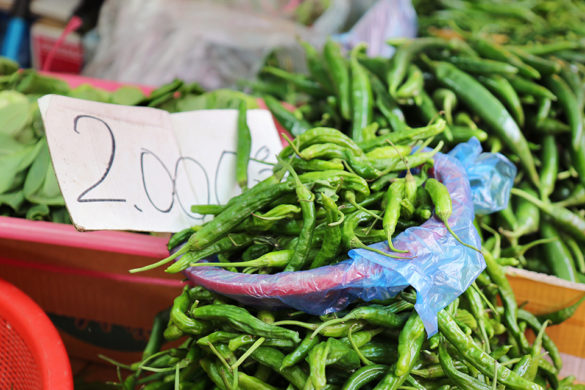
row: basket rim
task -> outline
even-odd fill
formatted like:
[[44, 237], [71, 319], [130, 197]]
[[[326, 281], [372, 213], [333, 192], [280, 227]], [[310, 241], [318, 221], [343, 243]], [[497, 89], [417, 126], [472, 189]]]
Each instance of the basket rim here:
[[70, 363], [65, 347], [58, 332], [46, 314], [29, 296], [12, 284], [0, 279], [0, 314], [21, 337], [30, 350], [41, 372], [42, 389], [54, 389], [73, 390], [73, 381]]

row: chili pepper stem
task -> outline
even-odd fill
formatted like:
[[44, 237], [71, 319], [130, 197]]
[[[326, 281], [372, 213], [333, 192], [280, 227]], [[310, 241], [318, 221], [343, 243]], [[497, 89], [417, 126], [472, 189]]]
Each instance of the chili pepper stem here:
[[253, 345], [243, 354], [240, 357], [231, 367], [232, 370], [237, 370], [237, 369], [254, 351], [264, 343], [265, 339], [264, 337], [260, 337], [259, 339], [255, 341]]
[[351, 246], [358, 249], [364, 249], [390, 258], [406, 260], [414, 258], [412, 256], [408, 257], [398, 256], [385, 252], [375, 248], [370, 247], [364, 244], [361, 241], [357, 242], [354, 239]]
[[474, 250], [481, 254], [482, 253], [481, 250], [473, 246], [462, 241], [457, 235], [451, 228], [446, 220], [443, 220], [443, 222], [446, 228], [451, 235], [461, 244], [466, 247]]
[[166, 264], [170, 262], [179, 256], [180, 256], [186, 253], [189, 249], [188, 245], [184, 245], [183, 247], [174, 253], [167, 257], [157, 262], [143, 267], [131, 269], [130, 268], [129, 273], [136, 273], [145, 271], [153, 269], [161, 266]]
[[317, 335], [318, 335], [320, 331], [324, 329], [325, 327], [335, 325], [344, 322], [352, 318], [346, 316], [345, 317], [333, 319], [328, 321], [324, 322], [314, 330], [310, 337], [313, 338]]
[[373, 363], [365, 357], [356, 344], [356, 343], [352, 336], [352, 332], [354, 327], [355, 327], [355, 324], [349, 328], [347, 337], [352, 347], [364, 365], [372, 365]]

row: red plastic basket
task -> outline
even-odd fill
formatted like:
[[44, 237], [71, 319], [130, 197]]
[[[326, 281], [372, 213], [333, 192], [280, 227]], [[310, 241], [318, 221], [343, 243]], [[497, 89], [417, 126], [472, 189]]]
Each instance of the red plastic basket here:
[[73, 383], [70, 364], [65, 348], [57, 331], [42, 309], [28, 296], [11, 284], [0, 279], [0, 389], [25, 390], [50, 390], [57, 389], [68, 390], [73, 389]]

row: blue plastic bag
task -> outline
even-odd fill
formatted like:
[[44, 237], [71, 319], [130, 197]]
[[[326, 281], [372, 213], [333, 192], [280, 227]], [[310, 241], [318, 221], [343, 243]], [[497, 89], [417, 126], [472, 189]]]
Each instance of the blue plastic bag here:
[[[287, 272], [271, 275], [251, 275], [231, 272], [215, 267], [193, 267], [183, 271], [190, 281], [246, 304], [272, 308], [287, 306], [315, 315], [321, 315], [341, 310], [357, 299], [367, 301], [391, 298], [410, 285], [417, 289], [417, 300], [415, 308], [423, 321], [429, 337], [437, 332], [437, 314], [467, 289], [486, 266], [483, 257], [479, 252], [461, 245], [447, 230], [442, 222], [433, 217], [420, 226], [410, 228], [393, 238], [396, 248], [409, 250], [404, 256], [413, 257], [409, 260], [394, 259], [363, 249], [349, 250], [349, 259], [338, 264], [307, 271]], [[479, 249], [481, 242], [473, 223], [476, 208], [483, 213], [500, 210], [506, 207], [516, 170], [512, 163], [500, 154], [481, 153], [481, 147], [476, 138], [459, 145], [449, 154], [437, 153], [434, 158], [434, 166], [430, 174], [443, 183], [449, 191], [453, 204], [453, 212], [449, 220], [450, 227], [465, 242]], [[370, 246], [390, 253], [387, 242], [380, 242]]]

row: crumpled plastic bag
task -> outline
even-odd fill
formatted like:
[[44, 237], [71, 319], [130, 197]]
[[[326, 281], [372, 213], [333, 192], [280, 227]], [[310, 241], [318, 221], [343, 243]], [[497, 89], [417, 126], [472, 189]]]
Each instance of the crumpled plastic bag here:
[[417, 29], [417, 22], [415, 10], [410, 0], [379, 0], [357, 21], [350, 31], [333, 37], [349, 50], [362, 42], [367, 42], [367, 52], [368, 56], [391, 57], [395, 51], [394, 47], [387, 44], [386, 41], [390, 38], [395, 38], [399, 37], [408, 38], [412, 38], [416, 37]]
[[[335, 0], [310, 28], [288, 19], [290, 11], [286, 0], [226, 0], [218, 3], [208, 0], [107, 0], [102, 8], [97, 28], [99, 41], [91, 58], [83, 70], [84, 76], [152, 86], [158, 86], [179, 78], [189, 82], [196, 81], [206, 89], [234, 88], [240, 79], [253, 79], [264, 64], [266, 56], [274, 51], [280, 64], [287, 69], [302, 72], [306, 70], [304, 54], [296, 39], [301, 38], [320, 48], [329, 35], [338, 33], [362, 14], [365, 2], [346, 0]], [[366, 14], [345, 37], [347, 49], [360, 40], [370, 45], [370, 56], [392, 49], [384, 41], [391, 37], [415, 37], [417, 19], [409, 0], [379, 0]]]
[[[287, 272], [271, 275], [251, 275], [231, 272], [214, 267], [191, 267], [183, 272], [191, 282], [232, 298], [242, 303], [270, 308], [287, 306], [315, 315], [320, 315], [340, 311], [358, 298], [365, 301], [390, 299], [411, 284], [417, 291], [417, 301], [414, 307], [423, 321], [429, 337], [437, 332], [437, 314], [467, 289], [485, 267], [485, 261], [479, 252], [461, 245], [446, 229], [443, 223], [434, 216], [420, 226], [409, 228], [392, 239], [395, 246], [410, 251], [403, 256], [413, 256], [410, 260], [393, 259], [364, 249], [349, 250], [349, 259], [338, 264], [305, 271]], [[481, 147], [475, 138], [466, 143], [460, 144], [449, 154], [437, 153], [434, 158], [434, 166], [430, 174], [445, 185], [449, 191], [453, 204], [453, 212], [449, 220], [450, 226], [463, 241], [478, 248], [482, 245], [473, 223], [475, 202], [486, 212], [490, 206], [495, 211], [506, 207], [515, 172], [514, 165], [502, 155], [490, 153], [481, 153]], [[380, 242], [370, 246], [385, 251], [390, 251], [386, 242]], [[473, 186], [469, 185], [469, 172], [474, 178]]]
[[505, 209], [508, 203], [510, 194], [517, 171], [516, 166], [510, 163], [509, 159], [498, 153], [482, 153], [480, 142], [476, 138], [472, 138], [468, 142], [459, 144], [449, 154], [461, 161], [466, 170], [467, 174], [472, 190], [472, 197], [476, 214], [485, 215]]

